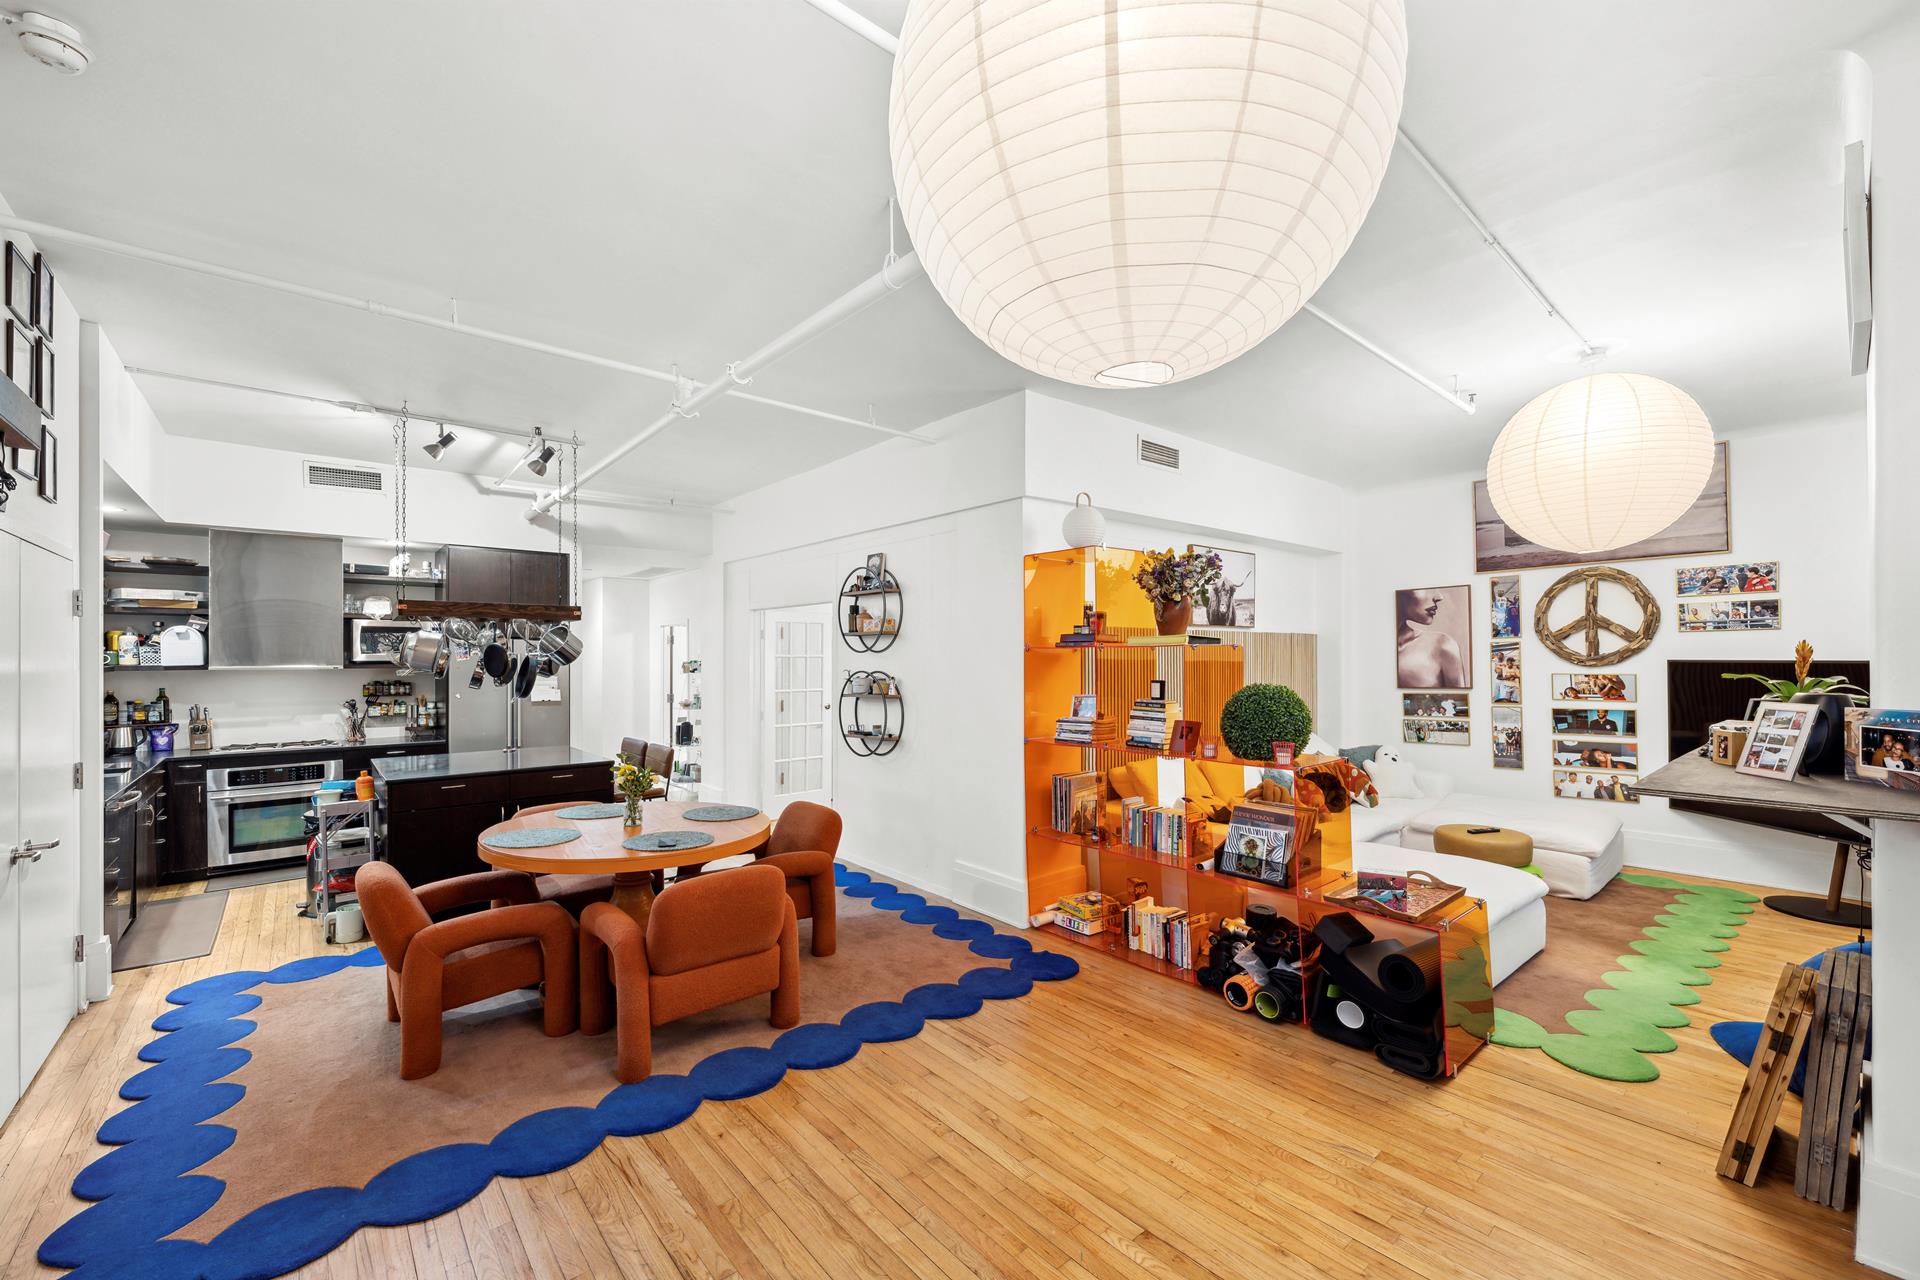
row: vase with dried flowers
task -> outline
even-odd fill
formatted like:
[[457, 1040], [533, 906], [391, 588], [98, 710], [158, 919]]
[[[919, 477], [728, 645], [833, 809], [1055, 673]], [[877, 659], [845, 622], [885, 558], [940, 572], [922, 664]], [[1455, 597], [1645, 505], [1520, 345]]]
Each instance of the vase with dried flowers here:
[[618, 754], [611, 768], [615, 788], [625, 801], [624, 826], [631, 831], [639, 831], [642, 827], [642, 801], [647, 792], [655, 786], [658, 776], [632, 755], [623, 752]]
[[1163, 552], [1147, 551], [1135, 570], [1134, 581], [1143, 590], [1154, 607], [1157, 632], [1162, 635], [1184, 634], [1190, 626], [1194, 600], [1205, 596], [1208, 589], [1220, 581], [1223, 575], [1223, 559], [1215, 552], [1192, 550], [1179, 554], [1170, 548]]
[[1814, 723], [1809, 729], [1807, 746], [1802, 759], [1802, 769], [1811, 774], [1838, 775], [1844, 771], [1845, 713], [1849, 706], [1868, 704], [1869, 693], [1839, 676], [1810, 676], [1814, 650], [1804, 639], [1795, 646], [1794, 679], [1790, 681], [1751, 673], [1723, 673], [1725, 679], [1752, 679], [1767, 688], [1772, 701], [1811, 705], [1818, 708]]

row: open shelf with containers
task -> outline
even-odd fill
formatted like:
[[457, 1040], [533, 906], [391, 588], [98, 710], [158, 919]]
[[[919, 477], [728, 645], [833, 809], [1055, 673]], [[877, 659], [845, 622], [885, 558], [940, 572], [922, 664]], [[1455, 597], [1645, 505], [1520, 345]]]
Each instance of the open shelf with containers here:
[[[1118, 766], [1153, 760], [1158, 767], [1160, 804], [1188, 809], [1188, 763], [1239, 767], [1249, 785], [1269, 762], [1230, 757], [1217, 732], [1224, 703], [1245, 684], [1245, 649], [1229, 637], [1218, 644], [1131, 646], [1125, 638], [1155, 632], [1152, 606], [1131, 576], [1143, 552], [1116, 548], [1081, 548], [1024, 557], [1024, 762], [1029, 914], [1045, 912], [1064, 899], [1094, 890], [1121, 905], [1142, 896], [1187, 913], [1194, 955], [1161, 957], [1132, 947], [1118, 925], [1088, 935], [1054, 922], [1038, 928], [1054, 940], [1098, 951], [1178, 981], [1195, 982], [1212, 927], [1259, 902], [1301, 930], [1308, 959], [1302, 962], [1302, 1023], [1317, 973], [1310, 933], [1328, 915], [1351, 913], [1377, 938], [1413, 943], [1438, 937], [1444, 1055], [1442, 1078], [1456, 1073], [1491, 1033], [1492, 1009], [1485, 904], [1465, 896], [1419, 922], [1404, 922], [1342, 904], [1332, 897], [1355, 886], [1349, 815], [1294, 809], [1295, 830], [1311, 832], [1294, 852], [1294, 882], [1284, 888], [1213, 871], [1213, 833], [1204, 822], [1188, 821], [1184, 848], [1175, 852], [1127, 844], [1119, 830], [1107, 775]], [[1133, 701], [1149, 697], [1153, 681], [1164, 681], [1166, 697], [1180, 703], [1180, 718], [1201, 724], [1199, 743], [1185, 753], [1125, 745], [1125, 726]], [[1068, 834], [1053, 827], [1053, 778], [1086, 771], [1100, 778], [1098, 831]], [[1113, 721], [1116, 738], [1090, 745], [1057, 741], [1056, 722], [1082, 694], [1095, 694], [1098, 714]], [[1084, 622], [1090, 609], [1102, 617], [1102, 630], [1093, 645], [1060, 644], [1060, 638]], [[1216, 754], [1205, 758], [1198, 744], [1212, 741]]]

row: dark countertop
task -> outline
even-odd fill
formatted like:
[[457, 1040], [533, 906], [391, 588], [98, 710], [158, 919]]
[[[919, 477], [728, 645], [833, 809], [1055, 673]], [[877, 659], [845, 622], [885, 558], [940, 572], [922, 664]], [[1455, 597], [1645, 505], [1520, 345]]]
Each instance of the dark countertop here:
[[578, 765], [611, 768], [613, 757], [604, 753], [587, 752], [568, 747], [543, 747], [514, 751], [492, 750], [421, 756], [375, 758], [371, 767], [378, 781], [400, 783], [543, 770]]
[[131, 755], [106, 757], [103, 767], [103, 802], [108, 801], [173, 760], [224, 764], [273, 757], [288, 759], [324, 758], [335, 753], [379, 751], [402, 747], [444, 755], [445, 739], [414, 739], [373, 741], [352, 746], [342, 743], [302, 748], [280, 747], [246, 751], [217, 748], [210, 750], [185, 749], [158, 753], [140, 747]]

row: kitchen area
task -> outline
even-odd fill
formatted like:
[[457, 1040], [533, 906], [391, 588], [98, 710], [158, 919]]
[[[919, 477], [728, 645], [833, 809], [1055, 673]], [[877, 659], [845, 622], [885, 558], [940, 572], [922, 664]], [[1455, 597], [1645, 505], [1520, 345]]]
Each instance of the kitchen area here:
[[277, 533], [110, 527], [102, 568], [105, 931], [117, 957], [150, 964], [140, 945], [143, 919], [158, 920], [204, 880], [204, 892], [287, 879], [291, 907], [312, 915], [328, 937], [350, 942], [360, 928], [351, 890], [354, 867], [377, 855], [418, 884], [483, 868], [474, 851], [478, 832], [529, 805], [607, 797], [609, 757], [570, 748], [570, 665], [580, 656], [579, 609], [568, 602], [572, 566], [566, 553], [458, 545], [409, 546]]

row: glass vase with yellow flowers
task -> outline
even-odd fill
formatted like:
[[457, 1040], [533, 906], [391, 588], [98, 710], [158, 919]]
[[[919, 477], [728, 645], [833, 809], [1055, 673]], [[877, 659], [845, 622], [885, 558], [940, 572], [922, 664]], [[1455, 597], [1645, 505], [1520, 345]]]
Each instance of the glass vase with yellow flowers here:
[[624, 827], [637, 832], [642, 826], [642, 800], [656, 784], [657, 775], [632, 755], [623, 752], [618, 754], [611, 768], [615, 789], [625, 802]]

